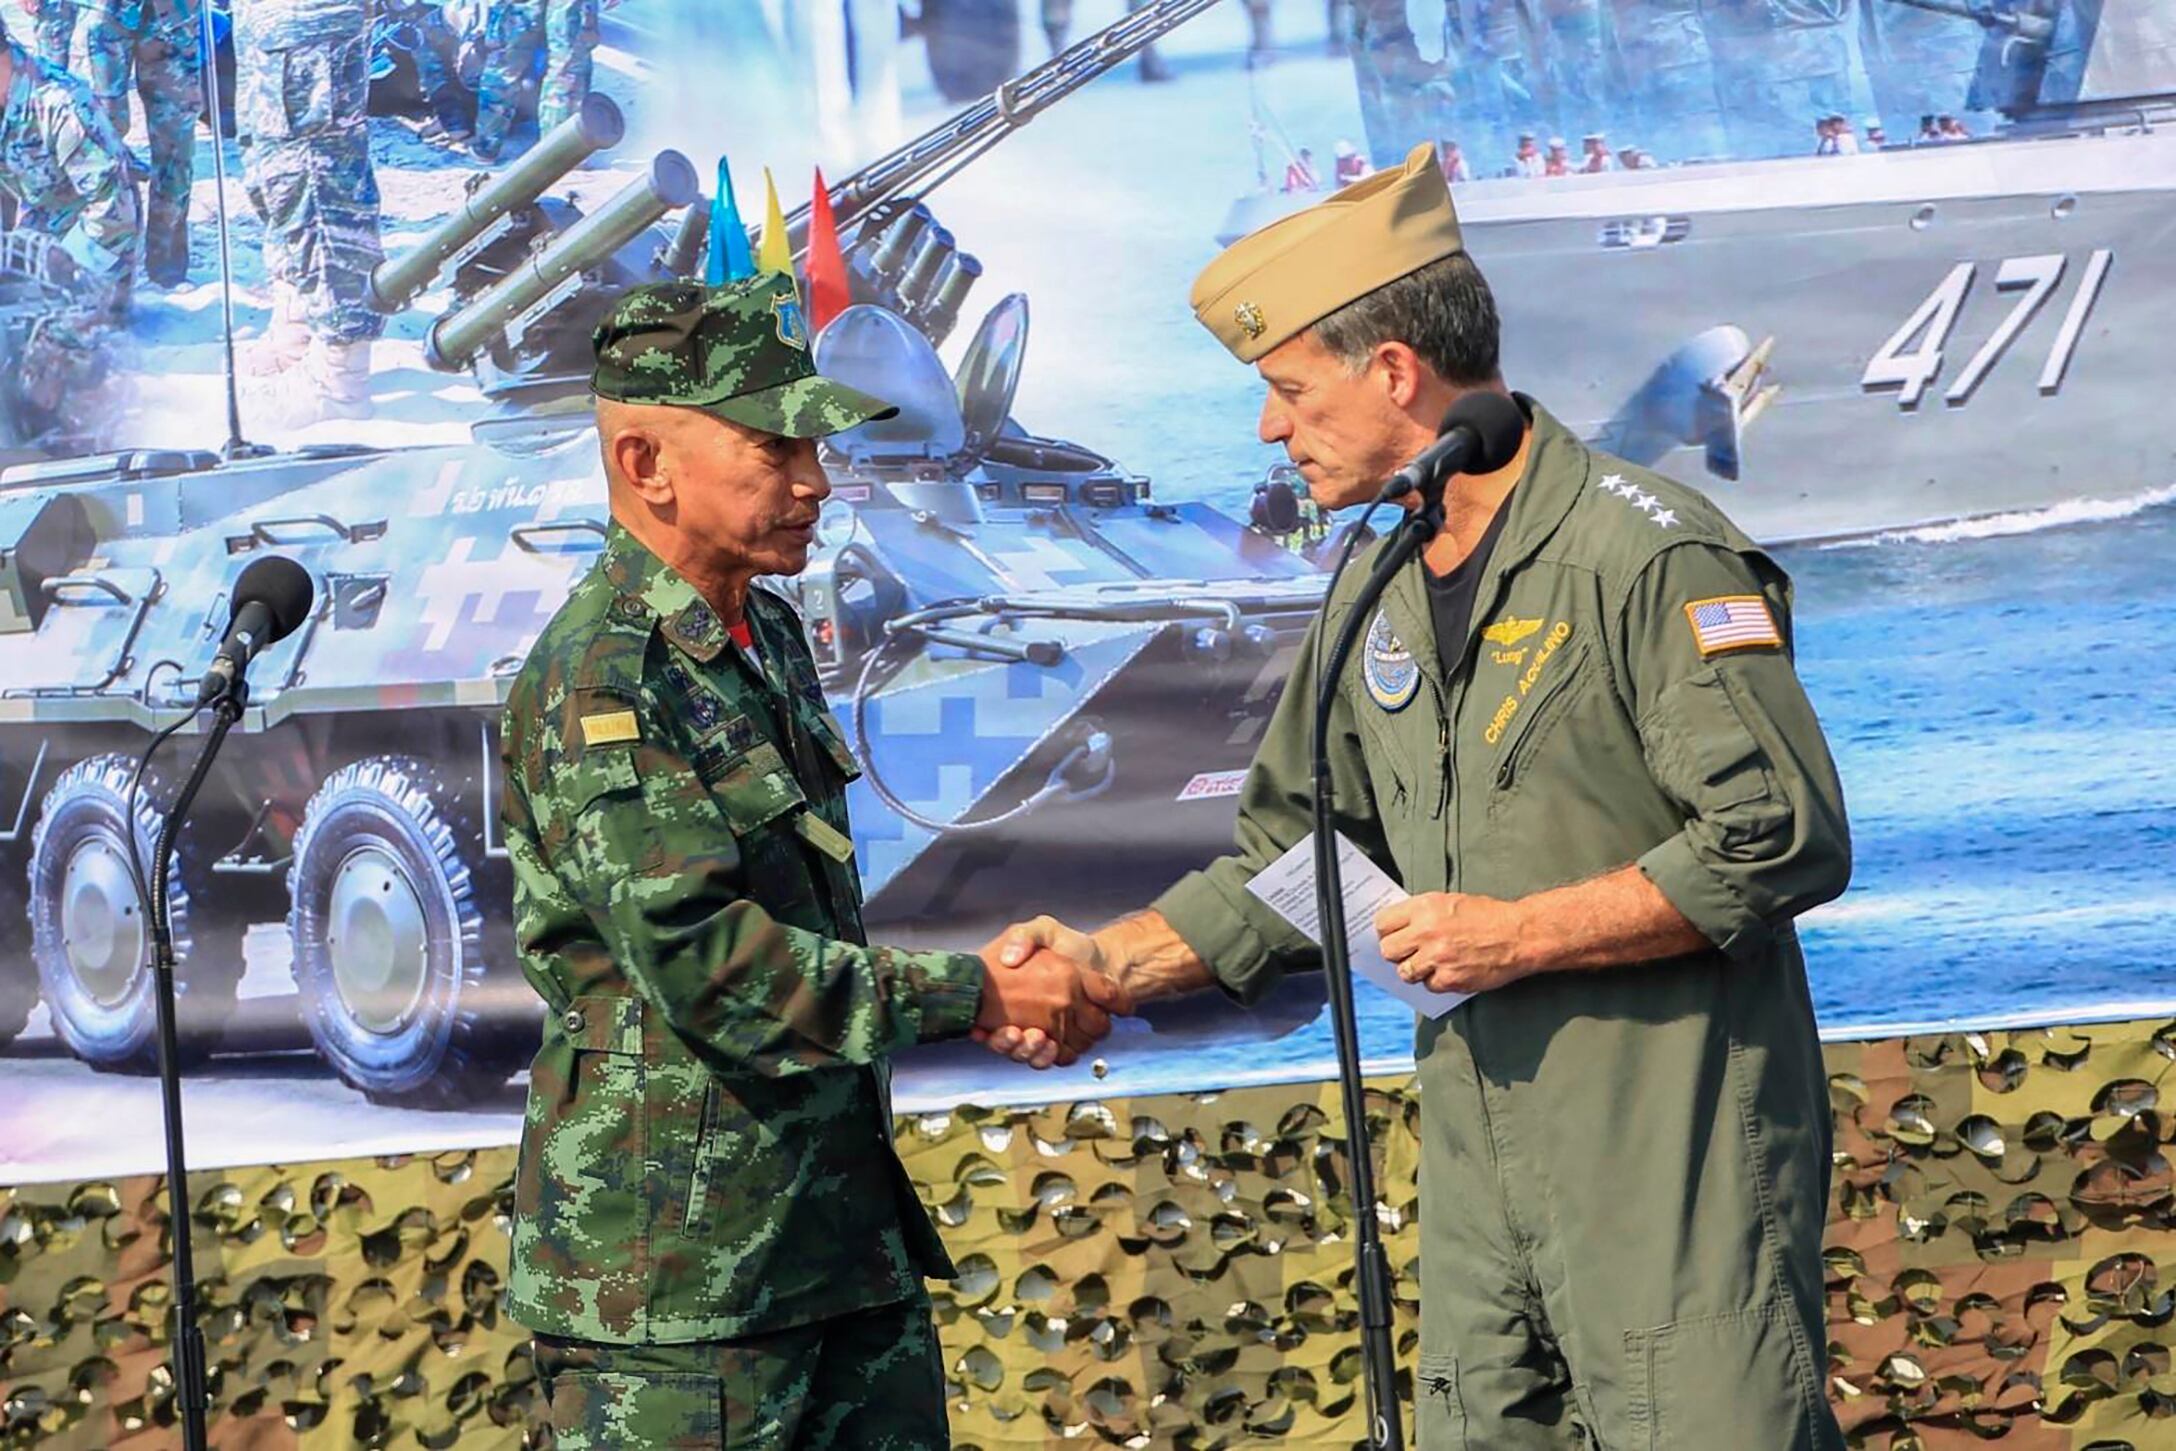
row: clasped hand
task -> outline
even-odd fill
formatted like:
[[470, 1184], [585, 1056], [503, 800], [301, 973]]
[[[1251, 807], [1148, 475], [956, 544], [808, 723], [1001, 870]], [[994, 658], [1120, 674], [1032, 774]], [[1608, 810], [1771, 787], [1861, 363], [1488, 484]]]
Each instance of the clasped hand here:
[[[973, 1040], [1037, 1069], [1069, 1065], [1109, 1033], [1113, 1016], [1131, 1015], [1135, 1006], [1129, 992], [1102, 971], [1091, 940], [1046, 918], [1009, 930], [981, 950], [987, 972]], [[1040, 931], [1025, 930], [1046, 923]]]
[[1484, 896], [1442, 892], [1419, 894], [1386, 906], [1374, 918], [1382, 953], [1405, 982], [1424, 985], [1434, 992], [1477, 993], [1504, 986], [1528, 974], [1519, 950], [1523, 918], [1517, 904]]

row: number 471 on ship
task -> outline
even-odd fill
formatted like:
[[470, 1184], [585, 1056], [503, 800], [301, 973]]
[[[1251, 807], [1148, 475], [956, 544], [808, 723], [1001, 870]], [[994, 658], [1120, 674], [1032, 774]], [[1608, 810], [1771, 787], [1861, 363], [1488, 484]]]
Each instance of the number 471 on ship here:
[[[1866, 391], [1896, 387], [1899, 408], [1914, 410], [1942, 367], [1944, 350], [1978, 270], [1978, 263], [1959, 262], [1867, 363], [1861, 382]], [[1996, 291], [2024, 293], [1943, 395], [1947, 405], [1963, 406], [2057, 287], [2067, 266], [2062, 253], [2007, 258], [1998, 265]], [[2057, 394], [2112, 263], [2112, 250], [2099, 248], [2091, 253], [2076, 292], [2039, 374], [2038, 389], [2044, 395]]]

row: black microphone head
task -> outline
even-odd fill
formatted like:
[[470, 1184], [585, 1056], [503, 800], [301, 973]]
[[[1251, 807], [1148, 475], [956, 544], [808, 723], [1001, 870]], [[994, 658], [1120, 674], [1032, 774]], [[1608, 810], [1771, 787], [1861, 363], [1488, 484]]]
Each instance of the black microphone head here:
[[237, 613], [248, 603], [262, 604], [273, 621], [265, 643], [283, 639], [308, 617], [314, 594], [313, 581], [308, 571], [290, 558], [269, 554], [252, 561], [237, 578], [232, 591], [232, 610]]
[[1438, 435], [1446, 435], [1461, 427], [1471, 429], [1479, 441], [1474, 455], [1464, 463], [1460, 471], [1467, 474], [1486, 474], [1504, 468], [1516, 457], [1525, 433], [1526, 420], [1516, 401], [1504, 394], [1487, 390], [1474, 390], [1461, 395], [1445, 412]]

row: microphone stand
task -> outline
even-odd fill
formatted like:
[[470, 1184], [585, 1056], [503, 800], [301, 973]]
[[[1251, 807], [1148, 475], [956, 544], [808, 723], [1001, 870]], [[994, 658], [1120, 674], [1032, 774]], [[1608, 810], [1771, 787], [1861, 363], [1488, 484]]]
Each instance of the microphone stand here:
[[1368, 1133], [1334, 818], [1334, 799], [1327, 745], [1337, 680], [1390, 580], [1442, 528], [1443, 506], [1439, 489], [1423, 497], [1382, 550], [1343, 625], [1318, 685], [1312, 742], [1313, 836], [1318, 916], [1326, 982], [1348, 1138], [1351, 1186], [1356, 1226], [1356, 1272], [1361, 1314], [1363, 1363], [1370, 1423], [1367, 1445], [1380, 1451], [1402, 1451], [1403, 1442], [1391, 1324], [1391, 1279], [1381, 1238]]
[[169, 865], [178, 832], [229, 731], [239, 720], [247, 705], [247, 683], [237, 675], [230, 686], [211, 702], [215, 719], [200, 755], [166, 817], [156, 842], [149, 879], [159, 1066], [166, 1151], [170, 1234], [172, 1238], [176, 1393], [185, 1451], [207, 1451], [208, 1377], [204, 1342], [198, 1320], [180, 1085], [180, 1053], [176, 1026], [174, 956], [167, 885]]

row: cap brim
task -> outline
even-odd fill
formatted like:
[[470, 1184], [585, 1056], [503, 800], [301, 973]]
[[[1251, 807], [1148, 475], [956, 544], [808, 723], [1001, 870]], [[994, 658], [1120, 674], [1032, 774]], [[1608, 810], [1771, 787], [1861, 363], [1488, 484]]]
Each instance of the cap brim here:
[[793, 438], [820, 438], [875, 420], [893, 417], [897, 407], [826, 377], [809, 376], [772, 387], [711, 402], [687, 405], [743, 426]]

